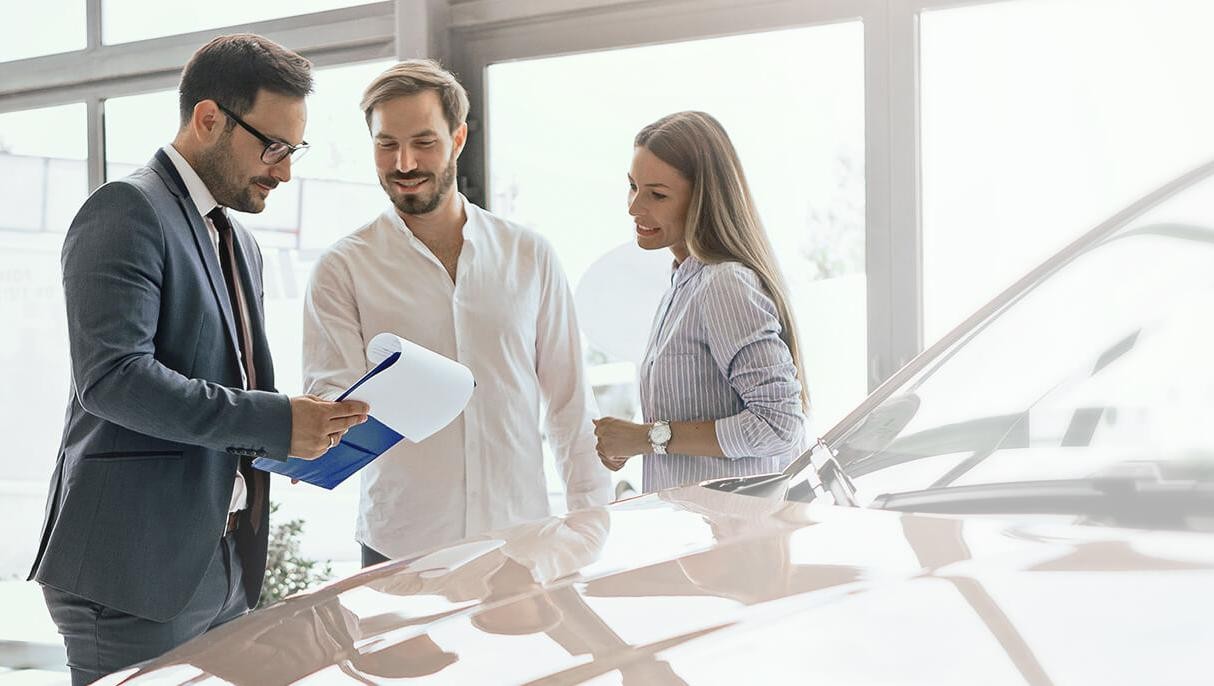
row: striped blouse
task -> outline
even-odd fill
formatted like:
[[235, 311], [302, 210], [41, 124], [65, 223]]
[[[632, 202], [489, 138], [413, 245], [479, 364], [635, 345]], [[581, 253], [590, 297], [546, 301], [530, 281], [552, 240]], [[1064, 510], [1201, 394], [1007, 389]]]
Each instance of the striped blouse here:
[[643, 456], [643, 491], [648, 492], [714, 478], [779, 471], [801, 452], [806, 421], [800, 400], [801, 387], [789, 349], [779, 336], [782, 330], [774, 303], [755, 272], [735, 261], [708, 265], [690, 256], [674, 269], [671, 286], [659, 304], [640, 372], [640, 395], [644, 421], [698, 421], [715, 419], [715, 434], [726, 458], [672, 454]]

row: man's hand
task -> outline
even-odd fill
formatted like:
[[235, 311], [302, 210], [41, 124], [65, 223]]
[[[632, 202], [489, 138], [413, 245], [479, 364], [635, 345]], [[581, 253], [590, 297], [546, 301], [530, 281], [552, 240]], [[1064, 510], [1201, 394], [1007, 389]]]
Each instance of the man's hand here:
[[611, 471], [619, 471], [630, 457], [647, 452], [649, 448], [649, 425], [639, 424], [611, 417], [605, 417], [594, 421], [597, 442], [596, 451], [603, 465]]
[[329, 402], [312, 395], [291, 397], [292, 426], [290, 456], [309, 460], [318, 458], [339, 442], [348, 429], [366, 421], [370, 407], [362, 401]]

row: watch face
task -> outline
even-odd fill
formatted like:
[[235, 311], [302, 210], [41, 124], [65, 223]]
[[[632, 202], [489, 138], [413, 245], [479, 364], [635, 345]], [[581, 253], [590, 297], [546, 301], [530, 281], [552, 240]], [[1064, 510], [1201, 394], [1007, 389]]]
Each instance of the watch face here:
[[665, 444], [671, 439], [671, 431], [668, 424], [656, 424], [651, 428], [649, 436], [651, 443], [660, 444]]

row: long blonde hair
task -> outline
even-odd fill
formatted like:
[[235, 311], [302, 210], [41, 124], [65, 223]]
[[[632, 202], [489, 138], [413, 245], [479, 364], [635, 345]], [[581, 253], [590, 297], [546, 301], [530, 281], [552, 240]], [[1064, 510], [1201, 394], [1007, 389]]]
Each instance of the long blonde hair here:
[[782, 329], [780, 335], [790, 351], [801, 386], [802, 407], [809, 411], [809, 393], [801, 358], [795, 321], [789, 302], [785, 281], [756, 210], [745, 176], [734, 146], [721, 124], [709, 114], [696, 111], [684, 111], [668, 115], [643, 128], [635, 137], [634, 146], [643, 147], [679, 172], [691, 185], [691, 195], [686, 216], [685, 237], [690, 254], [706, 264], [736, 261], [754, 271], [774, 302]]

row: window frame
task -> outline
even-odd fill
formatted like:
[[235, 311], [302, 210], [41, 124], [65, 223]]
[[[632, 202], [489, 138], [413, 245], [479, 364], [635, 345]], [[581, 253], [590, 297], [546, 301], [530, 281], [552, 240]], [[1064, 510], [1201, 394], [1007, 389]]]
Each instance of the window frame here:
[[487, 149], [492, 112], [486, 111], [485, 82], [488, 66], [503, 62], [860, 20], [863, 26], [865, 65], [865, 267], [867, 291], [867, 388], [872, 391], [923, 350], [922, 263], [920, 204], [918, 17], [921, 11], [1004, 0], [819, 0], [812, 3], [795, 0], [740, 3], [728, 0], [657, 0], [643, 5], [621, 0], [468, 0], [451, 5], [450, 30], [452, 65], [469, 90], [475, 120], [470, 122], [469, 141], [461, 158], [462, 186], [476, 203], [489, 197]]
[[395, 0], [115, 45], [101, 44], [101, 0], [85, 0], [88, 44], [85, 50], [0, 63], [0, 113], [84, 101], [87, 107], [89, 191], [105, 182], [104, 104], [107, 98], [173, 88], [184, 63], [199, 45], [218, 34], [250, 30], [290, 46], [322, 68], [391, 57], [436, 56], [461, 76], [473, 104], [469, 143], [461, 160], [461, 185], [475, 203], [487, 198], [487, 124], [493, 113], [485, 111], [485, 74], [489, 65], [501, 62], [859, 20], [863, 25], [865, 65], [865, 153], [867, 325], [867, 386], [871, 392], [923, 349], [922, 262], [920, 203], [918, 18], [923, 11], [1009, 0], [748, 0], [653, 0], [645, 4], [626, 0], [449, 0]]

